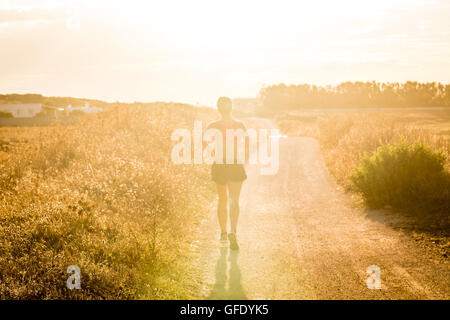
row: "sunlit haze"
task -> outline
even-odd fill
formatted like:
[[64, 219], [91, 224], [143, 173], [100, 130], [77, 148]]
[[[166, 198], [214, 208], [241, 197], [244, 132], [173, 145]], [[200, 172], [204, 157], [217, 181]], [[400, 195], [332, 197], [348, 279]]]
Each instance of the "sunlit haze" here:
[[111, 1], [102, 0], [82, 1], [40, 1], [0, 1], [0, 93], [40, 93], [45, 95], [96, 98], [111, 101], [174, 101], [205, 105], [212, 105], [218, 96], [255, 97], [263, 85], [281, 83], [298, 83], [331, 84], [349, 80], [404, 81], [409, 80], [450, 82], [450, 2], [446, 0], [390, 0], [368, 1], [333, 0], [301, 1]]

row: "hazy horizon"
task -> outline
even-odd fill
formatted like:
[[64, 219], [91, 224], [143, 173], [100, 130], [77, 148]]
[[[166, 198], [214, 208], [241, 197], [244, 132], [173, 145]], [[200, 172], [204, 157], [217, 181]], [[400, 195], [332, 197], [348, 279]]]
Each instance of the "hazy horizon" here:
[[449, 83], [450, 29], [450, 3], [443, 0], [427, 1], [406, 0], [367, 2], [349, 0], [336, 3], [332, 1], [301, 2], [283, 1], [249, 1], [244, 4], [234, 0], [222, 5], [208, 1], [170, 1], [154, 4], [143, 1], [28, 1], [0, 1], [0, 70], [0, 91], [4, 93], [37, 93], [49, 96], [65, 96], [127, 102], [173, 101], [211, 106], [221, 94], [233, 97], [255, 97], [262, 86], [279, 83], [308, 83], [320, 85], [335, 84], [344, 81], [433, 81]]

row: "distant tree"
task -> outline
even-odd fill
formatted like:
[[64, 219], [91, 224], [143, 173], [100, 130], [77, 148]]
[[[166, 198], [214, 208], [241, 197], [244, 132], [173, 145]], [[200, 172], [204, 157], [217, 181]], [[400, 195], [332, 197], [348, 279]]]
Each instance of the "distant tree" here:
[[87, 114], [81, 110], [74, 110], [70, 112], [70, 115], [76, 117], [81, 117]]
[[0, 111], [0, 118], [12, 118], [13, 116], [14, 115], [10, 112], [6, 111]]
[[54, 111], [51, 109], [42, 109], [42, 111], [41, 111], [34, 116], [38, 118], [41, 117], [50, 117], [54, 115]]
[[39, 94], [6, 94], [4, 95], [0, 95], [0, 102], [3, 103], [8, 104], [12, 104], [19, 103], [17, 104], [24, 103], [42, 103], [43, 101], [43, 96]]
[[341, 108], [352, 107], [356, 108], [375, 107], [418, 107], [441, 106], [450, 106], [450, 85], [445, 85], [433, 82], [423, 83], [409, 81], [405, 83], [378, 83], [373, 81], [371, 82], [343, 82], [335, 86], [312, 86], [307, 84], [291, 85], [279, 84], [265, 87], [260, 90], [259, 97], [263, 112], [273, 112], [279, 110], [305, 109], [308, 108]]

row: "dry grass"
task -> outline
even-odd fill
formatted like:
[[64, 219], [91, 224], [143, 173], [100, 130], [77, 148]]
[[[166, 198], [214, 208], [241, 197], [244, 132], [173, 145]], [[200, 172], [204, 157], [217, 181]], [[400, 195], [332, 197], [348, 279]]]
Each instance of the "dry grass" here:
[[[446, 158], [445, 169], [450, 174], [450, 133], [448, 129], [450, 125], [450, 110], [418, 110], [364, 111], [356, 112], [342, 110], [337, 112], [320, 111], [316, 112], [299, 112], [277, 115], [276, 121], [281, 130], [290, 136], [311, 136], [317, 138], [320, 143], [323, 155], [328, 168], [340, 184], [352, 191], [351, 175], [358, 166], [364, 153], [372, 153], [382, 144], [394, 144], [402, 140], [412, 143], [416, 141], [422, 142], [433, 150], [442, 150]], [[448, 224], [448, 210], [442, 213], [444, 222]]]
[[[124, 105], [93, 117], [87, 117], [78, 125], [26, 128], [0, 128], [0, 299], [53, 299], [74, 298], [78, 299], [105, 298], [121, 299], [126, 298], [190, 298], [197, 289], [194, 277], [181, 277], [188, 267], [190, 257], [189, 244], [200, 219], [210, 212], [210, 203], [213, 195], [206, 166], [174, 166], [170, 160], [170, 134], [174, 128], [191, 127], [194, 119], [211, 119], [211, 113], [187, 106], [174, 104], [153, 104], [145, 106]], [[68, 265], [78, 265], [81, 269], [81, 290], [68, 290], [66, 286]]]
[[411, 142], [419, 140], [425, 143], [435, 150], [442, 149], [447, 157], [446, 169], [450, 169], [450, 130], [450, 111], [413, 111], [397, 111], [375, 112], [366, 111], [356, 112], [345, 111], [337, 112], [300, 112], [279, 114], [276, 118], [277, 124], [284, 133], [290, 136], [308, 136], [316, 138], [320, 142], [324, 156], [330, 171], [341, 183], [348, 187], [350, 184], [349, 175], [359, 163], [361, 157], [364, 152], [372, 152], [382, 143], [394, 143], [399, 141], [403, 138]]
[[387, 144], [394, 144], [405, 138], [410, 143], [417, 141], [423, 142], [434, 150], [442, 149], [447, 157], [446, 165], [449, 166], [449, 151], [450, 141], [449, 136], [439, 134], [430, 130], [414, 125], [397, 122], [388, 116], [376, 115], [378, 116], [364, 115], [359, 115], [351, 118], [336, 116], [329, 119], [325, 119], [318, 122], [320, 135], [319, 140], [323, 149], [326, 162], [330, 170], [342, 184], [348, 187], [350, 186], [349, 176], [360, 162], [361, 156], [365, 153], [370, 153], [376, 150], [382, 143]]
[[393, 208], [381, 211], [377, 210], [378, 215], [383, 214], [383, 221], [390, 226], [407, 234], [424, 246], [436, 248], [444, 257], [448, 257], [450, 250], [449, 230], [450, 220], [449, 180], [450, 174], [450, 110], [417, 110], [413, 111], [399, 110], [386, 110], [375, 112], [366, 111], [354, 112], [340, 110], [336, 112], [325, 111], [285, 113], [277, 115], [275, 119], [280, 129], [290, 136], [309, 136], [318, 139], [325, 162], [330, 172], [342, 186], [352, 193], [356, 203], [363, 204], [363, 198], [354, 192], [354, 186], [350, 178], [360, 164], [365, 152], [372, 153], [383, 143], [391, 145], [396, 143], [403, 139], [409, 142], [420, 141], [429, 146], [433, 151], [441, 150], [446, 158], [445, 165], [446, 179], [441, 187], [441, 180], [427, 185], [425, 201], [407, 201], [406, 205], [414, 204], [410, 210], [395, 211], [395, 218], [391, 213]]

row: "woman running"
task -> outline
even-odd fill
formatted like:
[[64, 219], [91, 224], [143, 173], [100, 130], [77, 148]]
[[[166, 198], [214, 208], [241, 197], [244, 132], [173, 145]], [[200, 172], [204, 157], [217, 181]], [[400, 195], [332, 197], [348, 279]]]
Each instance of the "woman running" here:
[[[217, 129], [222, 133], [223, 141], [223, 152], [224, 160], [222, 164], [214, 162], [211, 169], [212, 179], [217, 184], [218, 200], [218, 206], [217, 210], [219, 223], [221, 231], [220, 240], [225, 242], [228, 236], [231, 250], [238, 250], [239, 248], [236, 235], [239, 212], [239, 200], [242, 183], [247, 177], [244, 166], [241, 161], [237, 161], [237, 138], [234, 139], [234, 158], [231, 162], [226, 160], [226, 134], [227, 130], [235, 130], [242, 129], [245, 133], [246, 129], [243, 123], [232, 118], [231, 114], [232, 106], [232, 102], [230, 98], [226, 97], [219, 97], [217, 104], [218, 111], [222, 118], [208, 125], [207, 129]], [[229, 203], [229, 212], [231, 228], [230, 233], [227, 234], [227, 229], [228, 205]], [[245, 136], [245, 160], [248, 160], [248, 138]]]

